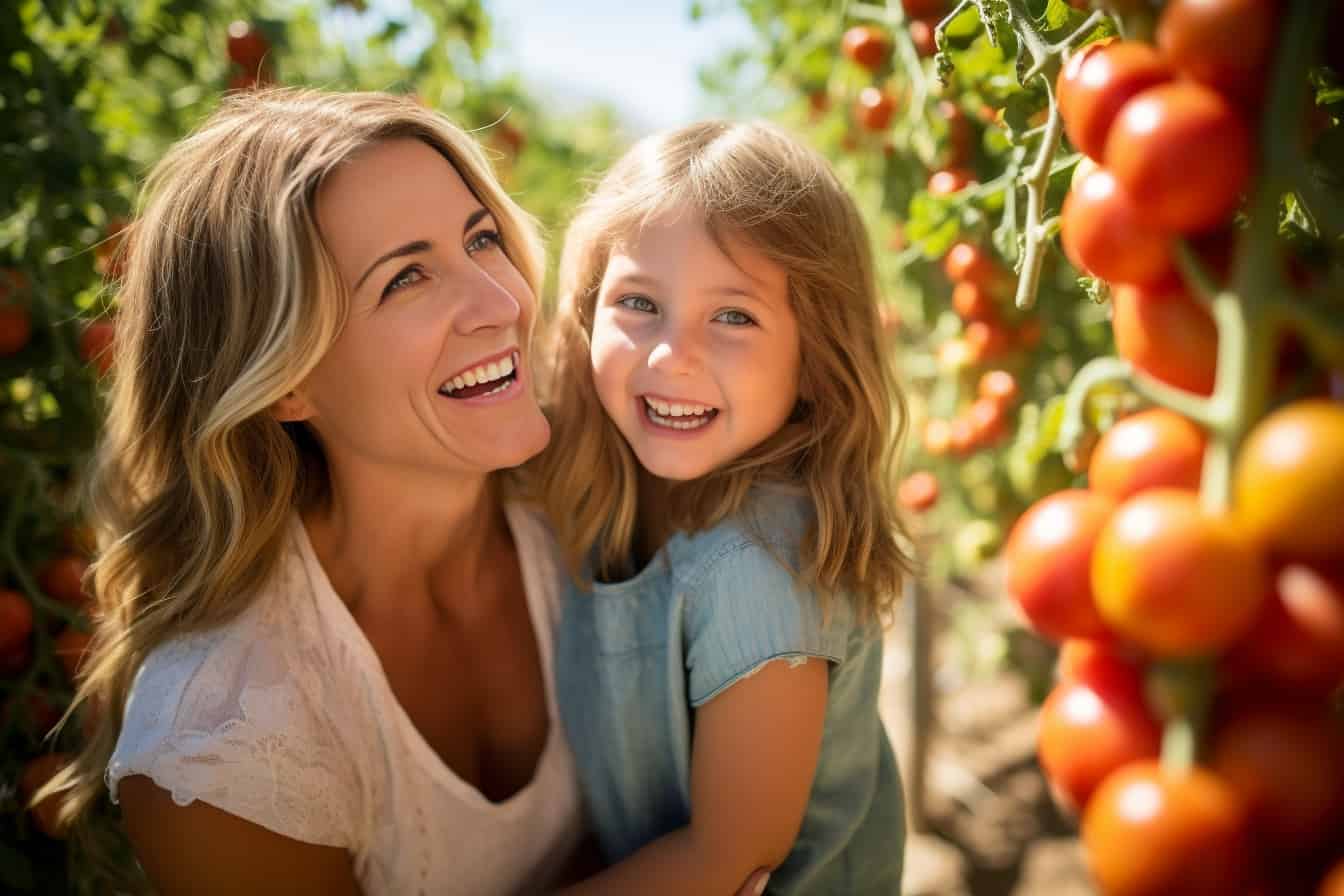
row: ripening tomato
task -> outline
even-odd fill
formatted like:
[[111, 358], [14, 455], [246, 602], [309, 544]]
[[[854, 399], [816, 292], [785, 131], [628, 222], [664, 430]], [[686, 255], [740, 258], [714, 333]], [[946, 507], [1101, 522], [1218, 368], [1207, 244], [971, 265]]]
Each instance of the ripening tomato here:
[[25, 596], [11, 589], [0, 589], [0, 654], [7, 654], [18, 650], [26, 645], [33, 630], [33, 607]]
[[950, 168], [937, 171], [930, 177], [927, 186], [927, 191], [933, 196], [945, 196], [959, 192], [975, 182], [974, 173], [962, 168]]
[[1088, 804], [1082, 823], [1082, 837], [1089, 866], [1103, 896], [1229, 896], [1245, 892], [1250, 852], [1243, 802], [1220, 778], [1205, 769], [1193, 768], [1186, 771], [1164, 769], [1157, 761], [1143, 760], [1122, 768], [1104, 781]]
[[1178, 657], [1199, 655], [1224, 648], [1244, 634], [1257, 615], [1269, 581], [1264, 560], [1233, 517], [1204, 512], [1197, 493], [1170, 489], [1153, 489], [1130, 498], [1116, 510], [1097, 539], [1091, 567], [1093, 591], [1101, 617], [1117, 633], [1155, 655]]
[[973, 452], [976, 447], [973, 427], [969, 419], [963, 416], [959, 416], [949, 421], [949, 446], [952, 453], [957, 456], [966, 456]]
[[1060, 114], [1070, 142], [1080, 151], [1097, 161], [1103, 160], [1108, 135], [1117, 116], [1128, 101], [1144, 90], [1171, 80], [1173, 73], [1154, 48], [1137, 40], [1092, 43], [1073, 55], [1062, 69], [1057, 82], [1057, 96]]
[[856, 101], [854, 113], [856, 122], [864, 129], [876, 132], [885, 130], [890, 124], [896, 108], [896, 100], [893, 95], [882, 89], [870, 86], [861, 90]]
[[908, 28], [909, 34], [919, 56], [924, 57], [929, 57], [937, 54], [936, 32], [935, 34], [936, 20], [920, 19], [911, 19]]
[[1067, 194], [1061, 213], [1061, 244], [1069, 260], [1082, 271], [1115, 284], [1150, 284], [1171, 279], [1175, 270], [1169, 234], [1156, 228], [1110, 172], [1105, 169], [1097, 169], [1089, 174]]
[[963, 281], [956, 284], [953, 290], [952, 301], [954, 310], [964, 321], [991, 320], [997, 318], [997, 308], [995, 300], [990, 292], [975, 282]]
[[1203, 430], [1185, 417], [1163, 408], [1154, 408], [1125, 417], [1111, 426], [1096, 444], [1091, 456], [1088, 472], [1088, 487], [1122, 501], [1146, 489], [1161, 487], [1192, 490], [1199, 489], [1206, 439]]
[[1005, 407], [993, 399], [977, 398], [968, 409], [967, 418], [971, 424], [974, 441], [979, 445], [983, 446], [996, 443], [1007, 435], [1007, 420]]
[[38, 574], [38, 584], [46, 594], [74, 609], [79, 609], [89, 600], [83, 590], [82, 582], [89, 564], [83, 557], [73, 554], [62, 554], [52, 559]]
[[1143, 700], [1143, 677], [1144, 665], [1139, 657], [1119, 642], [1081, 638], [1068, 638], [1061, 643], [1055, 667], [1055, 681], [1060, 682], [1081, 681], [1108, 692], [1127, 690], [1134, 699]]
[[1055, 493], [1035, 503], [1014, 525], [1004, 550], [1006, 590], [1036, 631], [1056, 641], [1074, 637], [1107, 638], [1110, 632], [1097, 611], [1090, 574], [1094, 544], [1116, 505], [1108, 498], [1085, 490], [1071, 489]]
[[1016, 378], [1010, 372], [1002, 370], [992, 370], [983, 374], [979, 381], [977, 392], [980, 398], [990, 400], [1005, 408], [1010, 407], [1016, 400], [1019, 394], [1019, 390]]
[[1041, 765], [1054, 791], [1070, 809], [1079, 810], [1084, 807], [1102, 781], [1119, 768], [1135, 761], [1157, 757], [1160, 751], [1162, 732], [1160, 724], [1142, 700], [1142, 690], [1136, 673], [1133, 680], [1111, 688], [1100, 682], [1073, 680], [1061, 681], [1046, 699], [1039, 714], [1038, 754]]
[[1240, 449], [1234, 480], [1235, 507], [1248, 529], [1271, 550], [1290, 556], [1326, 556], [1344, 551], [1344, 520], [1340, 511], [1344, 501], [1344, 403], [1321, 399], [1308, 399], [1285, 406], [1262, 420], [1252, 431]]
[[1171, 232], [1190, 233], [1208, 230], [1225, 221], [1235, 210], [1251, 173], [1252, 150], [1250, 133], [1240, 113], [1215, 90], [1194, 82], [1179, 81], [1148, 89], [1128, 102], [1116, 117], [1106, 141], [1104, 163], [1154, 227]]
[[80, 357], [87, 363], [94, 363], [100, 376], [105, 376], [111, 368], [114, 354], [113, 344], [115, 333], [115, 323], [109, 319], [99, 319], [88, 323], [82, 331], [79, 342]]
[[885, 33], [876, 27], [865, 25], [860, 25], [847, 29], [842, 38], [842, 52], [849, 59], [869, 71], [875, 71], [887, 60], [890, 50], [890, 44]]
[[904, 479], [899, 486], [898, 497], [902, 505], [915, 512], [920, 513], [928, 510], [937, 502], [940, 491], [938, 481], [932, 473], [925, 471], [921, 471], [912, 474]]
[[53, 645], [53, 652], [65, 670], [69, 679], [73, 682], [82, 666], [91, 637], [88, 633], [80, 630], [72, 625], [65, 628], [56, 638]]
[[1169, 384], [1200, 395], [1211, 395], [1215, 386], [1218, 337], [1216, 326], [1210, 312], [1178, 287], [1154, 288], [1145, 289], [1131, 286], [1121, 286], [1112, 293], [1112, 325], [1117, 353], [1142, 371]]
[[246, 71], [253, 71], [261, 64], [270, 49], [270, 43], [257, 28], [242, 19], [231, 23], [228, 27], [227, 52], [230, 60]]
[[1272, 588], [1256, 621], [1245, 636], [1220, 659], [1220, 679], [1231, 689], [1285, 689], [1295, 693], [1325, 696], [1344, 684], [1344, 570], [1321, 570], [1299, 564], [1287, 564], [1276, 571]]
[[1266, 70], [1275, 44], [1279, 6], [1275, 0], [1171, 0], [1163, 9], [1156, 31], [1156, 42], [1165, 60], [1179, 73], [1247, 103], [1253, 102], [1262, 93], [1267, 77]]
[[974, 244], [967, 242], [960, 242], [953, 245], [944, 258], [944, 271], [953, 283], [972, 282], [989, 292], [1003, 285], [1006, 279], [1005, 271], [989, 254]]
[[1344, 780], [1344, 738], [1319, 705], [1306, 708], [1278, 698], [1273, 704], [1234, 708], [1231, 717], [1220, 722], [1212, 735], [1209, 764], [1242, 799], [1248, 808], [1254, 833], [1278, 851], [1308, 852], [1334, 833], [1344, 816], [1344, 791], [1338, 784]]

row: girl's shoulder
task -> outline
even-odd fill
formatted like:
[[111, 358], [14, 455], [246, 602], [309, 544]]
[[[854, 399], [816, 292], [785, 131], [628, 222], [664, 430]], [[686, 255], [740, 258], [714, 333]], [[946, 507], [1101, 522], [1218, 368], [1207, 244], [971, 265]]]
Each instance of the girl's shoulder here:
[[693, 587], [707, 578], [730, 569], [741, 572], [744, 564], [759, 567], [763, 574], [773, 569], [791, 576], [798, 568], [802, 540], [815, 515], [811, 499], [801, 491], [771, 486], [756, 486], [738, 512], [709, 528], [676, 536], [668, 545], [675, 578], [684, 586]]

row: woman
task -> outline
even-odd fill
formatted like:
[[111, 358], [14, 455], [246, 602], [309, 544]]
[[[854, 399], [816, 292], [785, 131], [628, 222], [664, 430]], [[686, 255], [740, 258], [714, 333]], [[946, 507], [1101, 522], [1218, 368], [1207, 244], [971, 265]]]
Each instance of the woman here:
[[77, 701], [99, 710], [89, 744], [52, 788], [68, 788], [67, 818], [84, 815], [107, 783], [144, 872], [161, 893], [534, 893], [559, 881], [582, 832], [573, 763], [555, 715], [549, 663], [559, 570], [551, 535], [540, 519], [514, 499], [508, 471], [544, 448], [550, 432], [533, 394], [531, 338], [543, 259], [532, 221], [502, 192], [475, 142], [432, 112], [393, 96], [286, 90], [229, 96], [211, 120], [171, 150], [150, 176], [120, 297], [116, 374], [91, 488], [102, 553], [91, 576], [100, 616]]

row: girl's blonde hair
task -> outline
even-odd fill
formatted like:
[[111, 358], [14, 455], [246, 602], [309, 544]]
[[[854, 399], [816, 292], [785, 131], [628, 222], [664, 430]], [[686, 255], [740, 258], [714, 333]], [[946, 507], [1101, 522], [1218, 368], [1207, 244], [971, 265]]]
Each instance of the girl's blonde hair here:
[[729, 464], [701, 478], [669, 487], [670, 528], [689, 531], [709, 527], [741, 509], [753, 483], [789, 483], [804, 488], [815, 508], [815, 524], [804, 539], [800, 576], [829, 593], [846, 591], [862, 611], [883, 614], [892, 604], [910, 562], [902, 549], [903, 528], [893, 500], [893, 463], [904, 420], [904, 403], [880, 341], [879, 309], [869, 238], [856, 206], [823, 158], [769, 124], [707, 121], [642, 140], [617, 162], [578, 211], [567, 233], [560, 269], [551, 382], [546, 401], [553, 425], [552, 447], [537, 463], [538, 484], [576, 576], [587, 566], [601, 579], [629, 576], [638, 535], [639, 465], [636, 457], [599, 402], [591, 371], [590, 344], [595, 303], [611, 252], [657, 215], [675, 211], [698, 215], [722, 249], [730, 237], [740, 238], [784, 270], [800, 334], [800, 408], [776, 434]]
[[[304, 88], [232, 93], [199, 129], [173, 146], [147, 177], [118, 299], [116, 354], [105, 423], [89, 481], [89, 505], [101, 552], [92, 565], [89, 584], [96, 606], [93, 636], [75, 699], [95, 714], [89, 737], [68, 770], [37, 796], [65, 789], [63, 820], [85, 819], [102, 795], [104, 772], [121, 728], [124, 703], [135, 672], [148, 653], [173, 637], [225, 623], [245, 609], [278, 564], [287, 521], [295, 509], [320, 506], [330, 497], [327, 467], [317, 439], [304, 424], [280, 424], [269, 411], [313, 370], [343, 328], [349, 298], [318, 229], [314, 202], [325, 177], [376, 143], [397, 138], [419, 139], [442, 154], [495, 219], [510, 258], [534, 292], [541, 286], [545, 262], [535, 223], [504, 193], [474, 138], [409, 98], [377, 93], [331, 93]], [[98, 831], [81, 824], [75, 832], [99, 858]]]

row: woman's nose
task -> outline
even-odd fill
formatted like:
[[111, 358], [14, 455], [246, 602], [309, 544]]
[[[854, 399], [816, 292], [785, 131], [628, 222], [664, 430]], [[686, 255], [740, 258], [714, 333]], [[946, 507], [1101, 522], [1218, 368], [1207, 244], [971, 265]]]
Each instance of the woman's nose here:
[[520, 318], [523, 305], [522, 299], [485, 271], [476, 268], [463, 276], [462, 288], [465, 300], [461, 303], [455, 322], [456, 329], [465, 334], [488, 328], [500, 328], [514, 325]]

